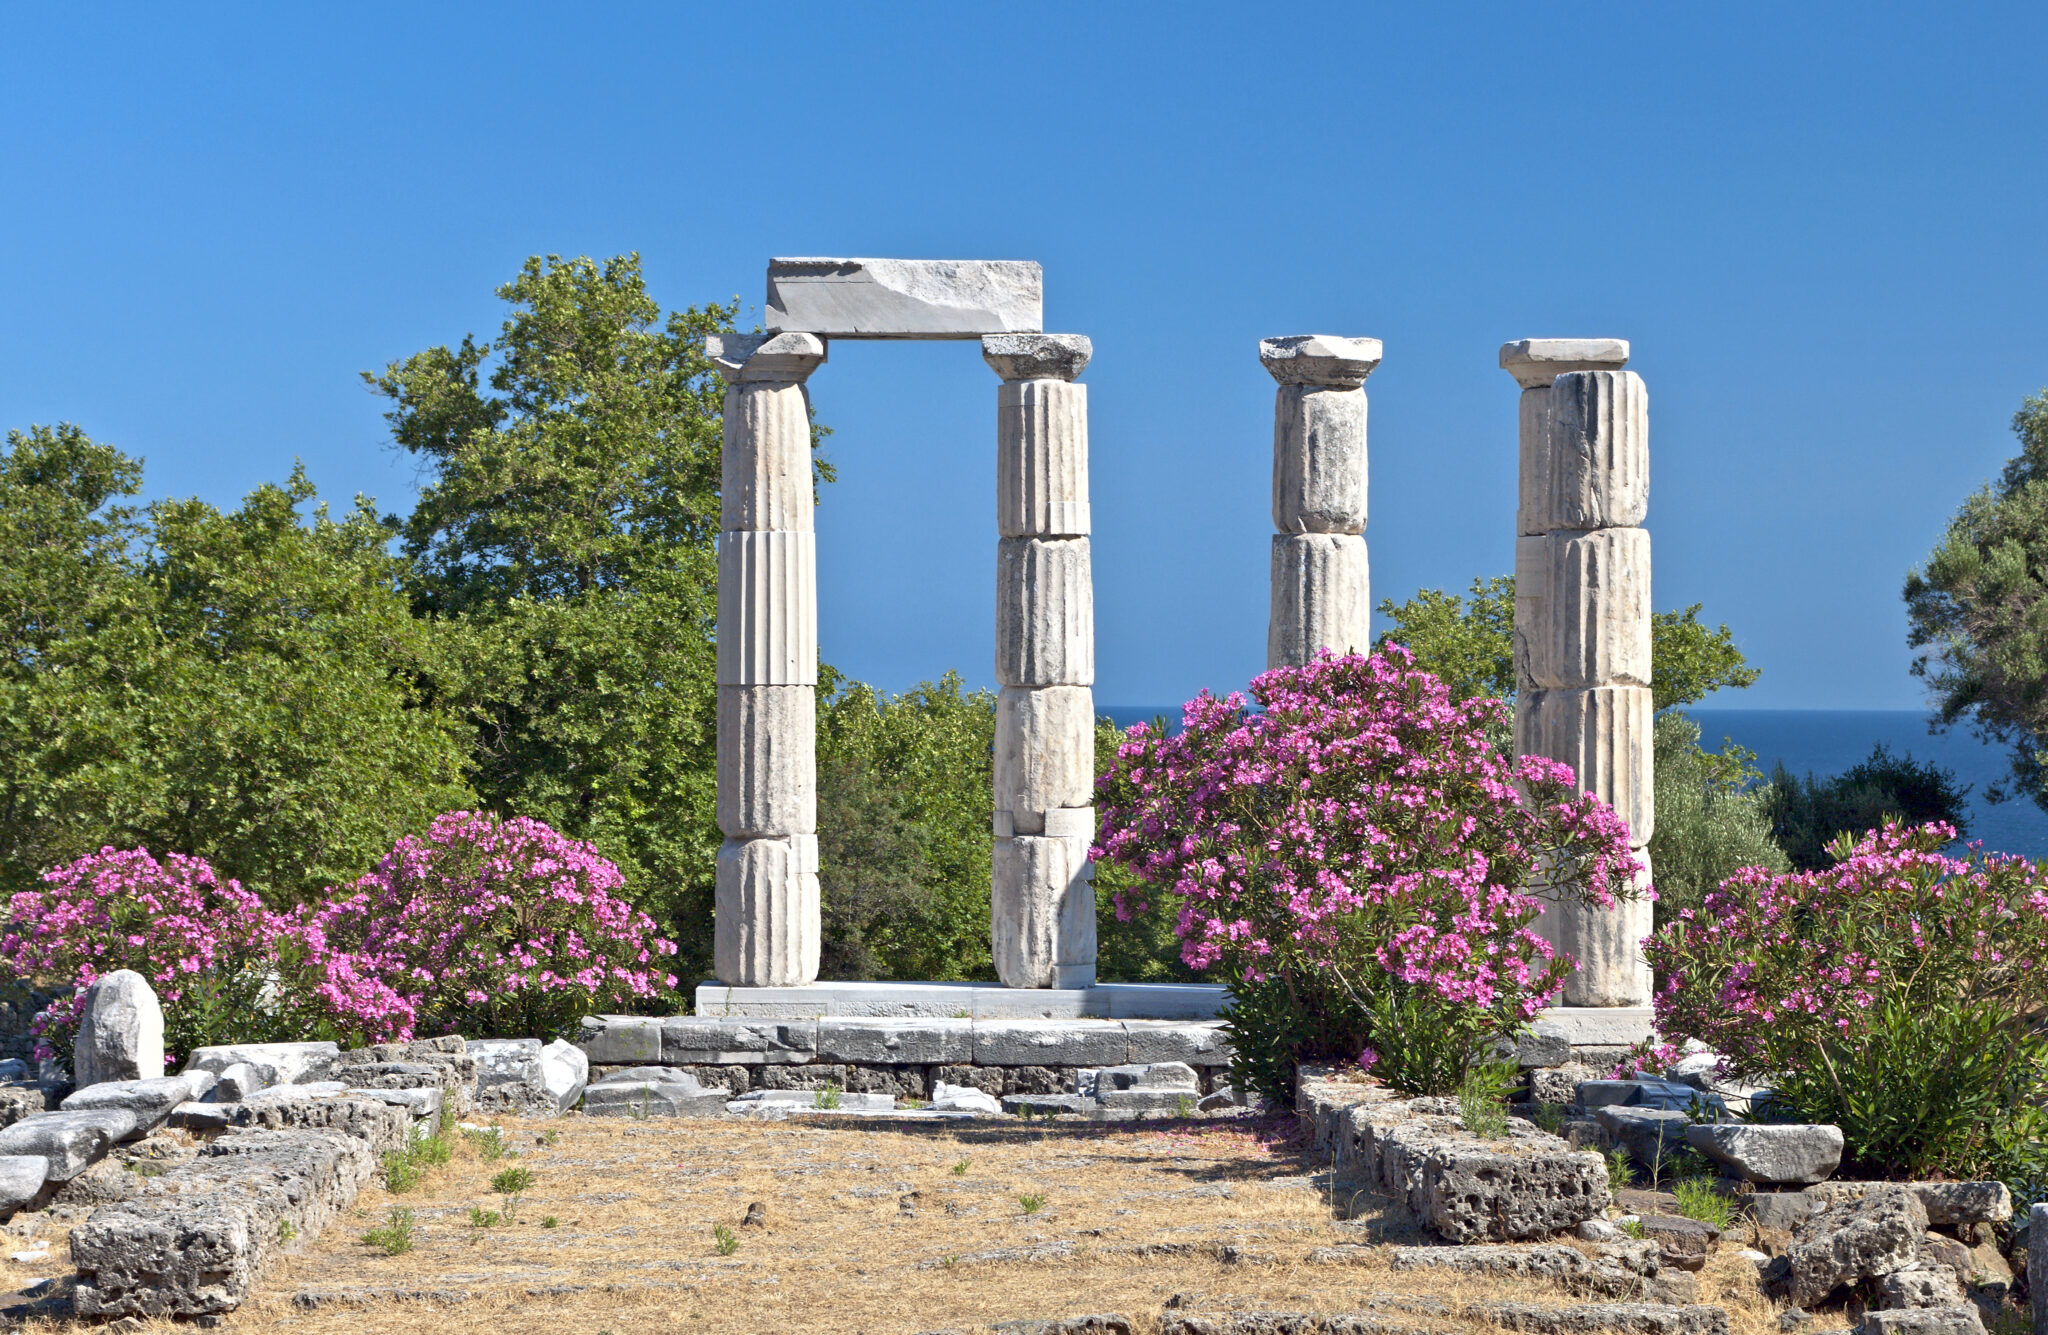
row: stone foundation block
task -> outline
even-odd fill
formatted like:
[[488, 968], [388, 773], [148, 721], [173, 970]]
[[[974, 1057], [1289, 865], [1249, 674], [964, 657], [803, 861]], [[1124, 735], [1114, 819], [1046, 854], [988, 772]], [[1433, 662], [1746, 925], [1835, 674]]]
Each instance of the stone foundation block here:
[[889, 1020], [850, 1020], [826, 1018], [817, 1021], [817, 1053], [820, 1060], [872, 1064], [957, 1064], [971, 1061], [973, 1049], [973, 1024], [971, 1020], [925, 1019]]
[[1094, 666], [1092, 573], [1088, 538], [1005, 538], [998, 543], [996, 606], [996, 677], [1000, 686], [1092, 686]]
[[1005, 1094], [1006, 1074], [1005, 1068], [971, 1065], [933, 1067], [931, 1073], [934, 1089], [939, 1083], [976, 1089], [995, 1097]]
[[778, 1065], [761, 1067], [757, 1073], [756, 1088], [760, 1090], [820, 1090], [833, 1085], [843, 1090], [847, 1088], [847, 1066], [839, 1063], [818, 1063], [807, 1065]]
[[1575, 1228], [1581, 1221], [1598, 1216], [1609, 1201], [1606, 1163], [1598, 1154], [1571, 1150], [1551, 1136], [1531, 1137], [1523, 1144], [1446, 1138], [1426, 1128], [1389, 1134], [1381, 1158], [1383, 1182], [1408, 1181], [1407, 1202], [1427, 1228], [1454, 1242], [1542, 1238]]
[[1300, 665], [1312, 660], [1317, 649], [1327, 647], [1338, 655], [1369, 652], [1370, 575], [1367, 549], [1363, 538], [1344, 534], [1275, 534], [1271, 549], [1271, 603], [1268, 650], [1269, 665]]
[[708, 1089], [722, 1089], [734, 1095], [750, 1092], [754, 1088], [753, 1075], [757, 1068], [743, 1065], [692, 1065], [675, 1068]]
[[807, 1063], [818, 1059], [819, 1022], [695, 1016], [660, 1020], [661, 1044], [657, 1060], [670, 1065], [755, 1065]]
[[1520, 513], [1524, 532], [1632, 527], [1642, 524], [1648, 510], [1648, 453], [1647, 390], [1641, 377], [1630, 371], [1590, 370], [1559, 374], [1549, 390], [1545, 430], [1536, 469], [1523, 468], [1524, 485]]
[[1119, 1065], [1126, 1061], [1130, 1048], [1127, 1032], [1121, 1023], [1105, 1022], [1098, 1026], [1075, 1022], [1023, 1020], [977, 1020], [974, 1029], [974, 1063], [978, 1066], [1035, 1066], [1090, 1067]]
[[[132, 1114], [136, 1122], [134, 1134], [144, 1134], [167, 1121], [175, 1106], [196, 1097], [195, 1081], [183, 1075], [153, 1079], [104, 1082], [83, 1088], [67, 1097], [61, 1106], [67, 1111], [88, 1111], [98, 1109], [117, 1109]], [[213, 1083], [209, 1074], [206, 1084]]]
[[1827, 1180], [1839, 1166], [1845, 1142], [1840, 1127], [1821, 1125], [1782, 1125], [1731, 1123], [1702, 1123], [1686, 1128], [1687, 1144], [1747, 1181], [1769, 1186], [1814, 1184]]
[[815, 571], [815, 535], [809, 532], [721, 532], [718, 539], [718, 629], [716, 655], [718, 685], [816, 685], [817, 625]]
[[1653, 761], [1654, 703], [1650, 687], [1613, 686], [1573, 690], [1526, 689], [1518, 694], [1515, 722], [1516, 754], [1546, 756], [1572, 766], [1581, 790], [1593, 793], [1609, 803], [1628, 825], [1634, 845], [1645, 846], [1654, 833]]
[[287, 1042], [196, 1047], [186, 1060], [186, 1071], [204, 1070], [219, 1074], [237, 1064], [246, 1064], [261, 1078], [261, 1087], [316, 1079], [339, 1058], [340, 1048], [334, 1042]]
[[1225, 1067], [1233, 1056], [1222, 1022], [1190, 1022], [1130, 1020], [1124, 1022], [1129, 1041], [1129, 1063], [1181, 1062], [1196, 1067]]
[[800, 383], [745, 382], [727, 387], [724, 402], [720, 528], [726, 532], [753, 531], [808, 532], [814, 525], [811, 431], [806, 392]]
[[816, 836], [796, 835], [785, 838], [729, 839], [722, 844], [717, 861], [714, 927], [714, 962], [718, 980], [736, 986], [794, 986], [815, 981], [819, 965], [821, 925]]
[[591, 1064], [599, 1066], [649, 1064], [663, 1060], [663, 1020], [653, 1017], [605, 1015], [584, 1017], [580, 1022], [578, 1044]]
[[997, 393], [997, 523], [1001, 538], [1086, 536], [1091, 532], [1088, 480], [1087, 387], [1045, 378], [1002, 384]]
[[848, 1065], [846, 1069], [845, 1089], [852, 1093], [890, 1095], [899, 1098], [925, 1099], [929, 1097], [932, 1086], [928, 1067], [912, 1065], [872, 1066]]
[[1281, 534], [1361, 534], [1367, 523], [1367, 397], [1363, 389], [1282, 384], [1276, 397], [1273, 486], [1273, 516], [1275, 528]]
[[1092, 799], [1095, 775], [1093, 695], [1087, 686], [1004, 687], [998, 692], [994, 739], [994, 801], [996, 809], [1009, 814], [1014, 835], [1046, 834], [1045, 813], [1050, 809], [1087, 809], [1092, 827]]
[[721, 831], [729, 838], [803, 835], [816, 833], [816, 737], [815, 688], [808, 686], [722, 686], [718, 688], [717, 817]]
[[1617, 685], [1649, 686], [1651, 670], [1651, 557], [1649, 532], [1640, 528], [1615, 528], [1583, 533], [1564, 531], [1518, 538], [1516, 549], [1514, 641], [1518, 679], [1548, 690]]

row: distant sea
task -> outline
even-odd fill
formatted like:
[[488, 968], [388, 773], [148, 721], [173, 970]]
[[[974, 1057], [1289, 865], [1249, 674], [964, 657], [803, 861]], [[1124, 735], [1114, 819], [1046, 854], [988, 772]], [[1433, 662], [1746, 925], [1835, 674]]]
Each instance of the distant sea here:
[[[1756, 753], [1759, 767], [1767, 774], [1780, 759], [1795, 776], [1810, 772], [1823, 777], [1841, 772], [1866, 758], [1879, 741], [1889, 745], [1893, 752], [1947, 768], [1969, 792], [1969, 839], [1982, 839], [1987, 849], [2048, 858], [2048, 814], [2026, 799], [1989, 805], [1982, 794], [2008, 771], [2005, 751], [1979, 743], [1965, 728], [1930, 735], [1925, 712], [1914, 711], [1709, 709], [1687, 710], [1700, 725], [1703, 744], [1717, 750], [1726, 737]], [[1099, 711], [1126, 727], [1164, 714], [1177, 729], [1178, 706], [1101, 706]]]

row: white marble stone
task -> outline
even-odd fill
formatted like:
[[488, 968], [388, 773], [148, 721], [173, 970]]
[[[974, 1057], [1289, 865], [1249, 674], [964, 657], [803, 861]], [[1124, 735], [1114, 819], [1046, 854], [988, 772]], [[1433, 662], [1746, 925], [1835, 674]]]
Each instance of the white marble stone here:
[[720, 829], [728, 838], [816, 833], [815, 690], [807, 686], [722, 686], [718, 688], [717, 811]]
[[1649, 497], [1648, 398], [1645, 383], [1634, 372], [1590, 371], [1561, 374], [1547, 392], [1543, 432], [1532, 442], [1525, 439], [1518, 521], [1522, 534], [1636, 526], [1646, 518]]
[[1003, 686], [1092, 685], [1094, 668], [1092, 582], [1089, 542], [1086, 538], [1041, 539], [1004, 539], [998, 543], [995, 675]]
[[1641, 528], [1607, 528], [1584, 533], [1565, 530], [1518, 538], [1516, 546], [1514, 644], [1518, 680], [1545, 690], [1612, 685], [1649, 685], [1651, 678], [1650, 534]]
[[1320, 646], [1339, 654], [1369, 652], [1370, 576], [1365, 539], [1347, 534], [1275, 534], [1270, 551], [1272, 600], [1269, 620], [1268, 667], [1309, 663]]
[[1287, 534], [1306, 533], [1360, 534], [1367, 522], [1367, 396], [1363, 390], [1284, 384], [1276, 392], [1273, 485], [1273, 515], [1276, 531]]
[[719, 685], [815, 685], [817, 672], [816, 547], [812, 532], [721, 532], [718, 541], [718, 602], [717, 679]]
[[823, 340], [808, 333], [746, 333], [730, 332], [707, 335], [704, 350], [719, 374], [729, 384], [753, 382], [802, 382], [826, 360], [828, 350]]
[[992, 944], [996, 972], [1004, 985], [1015, 988], [1045, 988], [1054, 985], [1059, 919], [1070, 871], [1068, 842], [1058, 838], [1020, 835], [995, 841], [992, 871]]
[[1073, 381], [1092, 359], [1092, 343], [1086, 336], [1069, 334], [1008, 334], [985, 336], [981, 341], [984, 360], [1007, 382], [1040, 379]]
[[1050, 808], [1086, 808], [1092, 798], [1095, 776], [1092, 689], [1084, 686], [1002, 687], [998, 693], [994, 743], [994, 797], [996, 809], [1009, 814], [1011, 834], [1046, 834], [1045, 819]]
[[1568, 690], [1525, 689], [1518, 692], [1515, 725], [1516, 754], [1546, 756], [1572, 766], [1581, 790], [1593, 793], [1609, 803], [1630, 827], [1632, 843], [1646, 845], [1654, 831], [1653, 755], [1654, 705], [1651, 688], [1644, 686], [1611, 686]]
[[736, 986], [793, 986], [813, 982], [818, 974], [820, 945], [820, 903], [816, 835], [797, 835], [784, 838], [728, 839], [721, 845], [716, 868], [714, 963], [719, 980]]
[[801, 384], [747, 382], [729, 386], [725, 393], [721, 481], [721, 528], [725, 531], [811, 531], [814, 526], [814, 480], [807, 394]]
[[997, 532], [1004, 538], [1084, 536], [1091, 532], [1088, 480], [1087, 387], [1044, 378], [1002, 384], [997, 393]]
[[133, 970], [117, 969], [104, 975], [88, 987], [75, 1041], [73, 1059], [74, 1084], [79, 1089], [109, 1081], [159, 1080], [164, 1074], [164, 1020], [160, 1002], [146, 978]]
[[[1082, 991], [1015, 990], [996, 983], [866, 982], [822, 981], [805, 986], [740, 988], [718, 983], [700, 983], [692, 996], [696, 1015], [794, 1019], [827, 1016], [891, 1018], [1128, 1019], [1133, 1038], [1132, 1060], [1176, 1059], [1203, 1062], [1192, 1056], [1222, 1045], [1214, 1020], [1228, 1003], [1227, 989], [1215, 984], [1151, 984], [1099, 983]], [[654, 1025], [655, 1049], [659, 1054], [659, 1022]], [[1226, 1045], [1223, 1056], [1205, 1064], [1228, 1061]]]
[[1260, 361], [1281, 385], [1321, 385], [1349, 388], [1359, 388], [1382, 359], [1382, 342], [1375, 338], [1310, 334], [1261, 339]]
[[1502, 345], [1499, 358], [1501, 368], [1508, 371], [1525, 389], [1547, 387], [1561, 373], [1588, 370], [1612, 370], [1621, 368], [1628, 360], [1630, 348], [1626, 340], [1607, 338], [1536, 338], [1513, 341]]
[[[1640, 942], [1654, 931], [1654, 903], [1645, 895], [1604, 909], [1572, 902], [1547, 906], [1535, 930], [1575, 961], [1576, 966], [1565, 985], [1561, 1000], [1568, 1007], [1645, 1007], [1652, 1001], [1654, 980]], [[1648, 850], [1639, 848], [1635, 854], [1640, 864], [1636, 887], [1639, 892], [1649, 889], [1652, 875]]]
[[801, 330], [833, 338], [892, 339], [952, 339], [1011, 333], [1035, 333], [1042, 329], [1042, 270], [1035, 261], [915, 260], [868, 258], [777, 258], [769, 261], [766, 324], [770, 330]]

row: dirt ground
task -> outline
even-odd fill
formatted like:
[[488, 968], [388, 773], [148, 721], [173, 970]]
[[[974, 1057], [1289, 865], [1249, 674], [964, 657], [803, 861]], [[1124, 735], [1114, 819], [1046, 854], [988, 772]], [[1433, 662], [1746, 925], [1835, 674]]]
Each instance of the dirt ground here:
[[[1466, 1328], [1457, 1317], [1417, 1315], [1401, 1298], [1580, 1302], [1531, 1284], [1388, 1270], [1376, 1253], [1352, 1264], [1307, 1264], [1310, 1250], [1341, 1243], [1412, 1241], [1384, 1203], [1333, 1180], [1303, 1147], [1293, 1122], [891, 1123], [815, 1116], [778, 1123], [568, 1118], [544, 1121], [490, 1118], [516, 1155], [490, 1160], [472, 1140], [403, 1195], [368, 1187], [351, 1213], [269, 1272], [257, 1295], [221, 1328], [241, 1332], [445, 1332], [452, 1329], [591, 1335], [686, 1331], [696, 1335], [787, 1331], [889, 1334], [982, 1330], [998, 1322], [1117, 1311], [1153, 1331], [1162, 1310], [1402, 1311], [1399, 1325], [1450, 1332]], [[1730, 1305], [1733, 1335], [1775, 1333], [1775, 1311], [1754, 1296], [1753, 1272], [1730, 1248], [1702, 1274], [1701, 1299]], [[397, 1207], [413, 1212], [414, 1247], [396, 1256], [361, 1240]], [[491, 1179], [509, 1167], [532, 1174], [509, 1223], [477, 1224], [472, 1211], [505, 1212]], [[8, 1270], [49, 1274], [65, 1260], [60, 1236], [49, 1260]]]

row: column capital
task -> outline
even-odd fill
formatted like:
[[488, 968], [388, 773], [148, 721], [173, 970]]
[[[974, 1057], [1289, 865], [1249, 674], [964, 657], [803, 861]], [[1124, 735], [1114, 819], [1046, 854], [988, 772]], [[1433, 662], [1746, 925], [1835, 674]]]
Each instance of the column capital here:
[[1073, 334], [1000, 334], [984, 336], [980, 341], [984, 360], [1006, 382], [1038, 379], [1075, 380], [1092, 358], [1092, 343], [1087, 336]]
[[705, 336], [705, 352], [728, 385], [749, 382], [801, 383], [827, 359], [826, 341], [811, 333], [769, 333], [716, 333]]
[[1523, 389], [1548, 387], [1558, 374], [1577, 371], [1618, 370], [1626, 364], [1630, 354], [1628, 340], [1608, 338], [1575, 339], [1569, 338], [1533, 338], [1503, 344], [1499, 356], [1500, 367], [1514, 376]]
[[1375, 338], [1309, 334], [1262, 339], [1259, 346], [1260, 361], [1280, 385], [1360, 388], [1382, 359], [1382, 342]]

